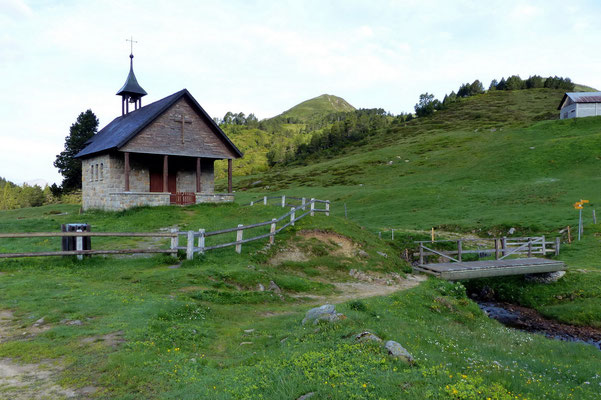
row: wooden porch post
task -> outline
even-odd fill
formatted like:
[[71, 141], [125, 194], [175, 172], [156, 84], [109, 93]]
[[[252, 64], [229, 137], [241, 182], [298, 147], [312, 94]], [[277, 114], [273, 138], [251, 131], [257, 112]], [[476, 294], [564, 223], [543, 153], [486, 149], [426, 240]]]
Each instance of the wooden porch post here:
[[130, 190], [130, 165], [129, 152], [125, 152], [124, 155], [124, 191], [129, 192]]
[[196, 164], [196, 192], [199, 193], [201, 192], [201, 158], [199, 157], [197, 157]]
[[233, 161], [232, 159], [228, 159], [228, 193], [232, 193], [233, 190], [232, 185], [232, 175], [233, 165]]
[[166, 155], [164, 155], [163, 164], [163, 192], [168, 192], [168, 156]]

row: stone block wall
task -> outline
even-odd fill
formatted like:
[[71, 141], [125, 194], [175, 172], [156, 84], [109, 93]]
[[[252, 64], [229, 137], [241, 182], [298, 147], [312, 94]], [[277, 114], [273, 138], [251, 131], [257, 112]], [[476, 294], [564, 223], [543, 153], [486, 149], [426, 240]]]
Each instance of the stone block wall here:
[[[123, 153], [119, 153], [105, 154], [82, 160], [82, 210], [96, 209], [107, 210], [121, 210], [138, 206], [149, 206], [170, 205], [170, 193], [150, 192], [150, 181], [149, 168], [143, 162], [136, 160], [135, 154], [130, 154], [130, 191], [125, 193], [124, 158]], [[214, 194], [214, 159], [201, 159], [201, 187], [202, 193], [197, 193], [197, 203], [212, 202], [228, 202], [233, 201], [233, 195]], [[180, 169], [176, 175], [177, 192], [196, 192], [196, 170]]]

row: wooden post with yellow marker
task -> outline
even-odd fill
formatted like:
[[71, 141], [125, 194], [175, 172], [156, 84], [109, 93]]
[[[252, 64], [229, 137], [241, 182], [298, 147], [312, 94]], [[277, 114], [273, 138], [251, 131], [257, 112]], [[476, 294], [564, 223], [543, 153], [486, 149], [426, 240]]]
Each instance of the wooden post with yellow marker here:
[[582, 213], [583, 205], [590, 202], [588, 201], [590, 200], [585, 200], [581, 199], [581, 200], [577, 202], [572, 206], [579, 211], [579, 215], [578, 236], [578, 240], [579, 242], [583, 233], [583, 226]]

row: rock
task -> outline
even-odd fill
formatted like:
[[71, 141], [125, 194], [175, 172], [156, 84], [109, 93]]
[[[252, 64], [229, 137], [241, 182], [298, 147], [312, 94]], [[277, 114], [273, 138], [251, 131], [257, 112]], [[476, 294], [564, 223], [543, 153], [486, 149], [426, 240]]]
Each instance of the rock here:
[[359, 184], [360, 187], [365, 186], [363, 184]]
[[299, 397], [297, 400], [305, 400], [309, 399], [315, 395], [317, 393], [313, 392], [309, 392]]
[[536, 148], [532, 146], [532, 147], [529, 148], [532, 150], [534, 150]]
[[399, 155], [396, 156], [397, 159], [401, 159], [401, 156]]
[[493, 127], [494, 128], [490, 128], [490, 132], [496, 132], [497, 129]]
[[251, 345], [254, 343], [252, 342], [242, 342], [241, 341], [240, 346], [247, 345]]
[[260, 282], [257, 286], [257, 291], [263, 292], [264, 290], [265, 292], [265, 288]]
[[388, 350], [388, 354], [396, 358], [398, 358], [412, 364], [414, 360], [413, 356], [402, 346], [398, 343], [394, 341], [387, 341], [384, 347]]
[[334, 314], [325, 314], [321, 315], [316, 319], [313, 322], [314, 325], [316, 325], [321, 321], [325, 321], [330, 323], [337, 322], [341, 320], [346, 319], [345, 315], [341, 313], [336, 313]]
[[254, 332], [256, 330], [254, 329], [248, 329], [243, 331], [245, 332], [243, 333], [249, 334]]
[[391, 160], [390, 162], [389, 160], [387, 164], [389, 165], [393, 165], [393, 161]]
[[257, 268], [253, 265], [247, 265], [248, 270], [249, 269], [253, 269], [253, 270]]
[[563, 277], [567, 273], [564, 271], [556, 271], [554, 272], [543, 273], [535, 274], [529, 274], [525, 275], [525, 280], [529, 282], [535, 283], [548, 284], [556, 282]]
[[251, 186], [256, 186], [262, 183], [262, 180], [257, 180], [259, 181], [254, 181], [256, 182], [251, 183]]
[[74, 321], [70, 321], [66, 322], [66, 325], [75, 326], [79, 326], [83, 325], [83, 324], [81, 320], [72, 320]]
[[39, 327], [39, 326], [44, 324], [45, 322], [45, 318], [43, 317], [34, 322], [33, 326], [35, 327]]
[[372, 333], [367, 331], [360, 333], [355, 336], [355, 340], [362, 342], [369, 341], [382, 342], [382, 339], [381, 339]]
[[385, 253], [378, 251], [377, 250], [377, 254], [385, 258], [388, 258], [388, 255]]
[[356, 253], [359, 257], [364, 258], [369, 258], [369, 254], [365, 251], [361, 249], [358, 249]]
[[403, 160], [407, 163], [410, 161], [407, 159]]
[[495, 294], [494, 290], [491, 288], [487, 286], [484, 286], [481, 290], [479, 294], [478, 294], [480, 299], [485, 300], [490, 300], [488, 301], [494, 300]]
[[273, 281], [270, 281], [270, 283], [268, 289], [269, 291], [273, 291], [274, 293], [281, 294], [281, 290], [279, 286]]
[[508, 233], [509, 235], [513, 235], [516, 231], [516, 229], [512, 227], [512, 228], [509, 229]]
[[280, 343], [284, 344], [282, 343], [285, 343], [288, 339], [288, 337], [286, 337], [282, 339], [281, 338]]
[[319, 307], [314, 308], [307, 311], [305, 318], [301, 321], [303, 325], [309, 322], [317, 320], [320, 316], [330, 314], [336, 314], [335, 306], [330, 304], [326, 304]]

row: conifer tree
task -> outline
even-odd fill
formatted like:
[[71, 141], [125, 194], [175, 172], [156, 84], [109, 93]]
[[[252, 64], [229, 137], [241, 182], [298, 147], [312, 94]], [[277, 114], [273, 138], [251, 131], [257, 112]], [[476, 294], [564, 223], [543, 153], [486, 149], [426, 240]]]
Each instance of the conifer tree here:
[[64, 178], [62, 182], [62, 188], [65, 193], [76, 189], [81, 189], [82, 179], [82, 169], [80, 160], [74, 158], [75, 155], [85, 147], [85, 142], [93, 136], [97, 132], [99, 121], [92, 111], [90, 109], [79, 114], [75, 123], [71, 125], [69, 135], [65, 139], [65, 150], [57, 155], [54, 165], [59, 171]]

